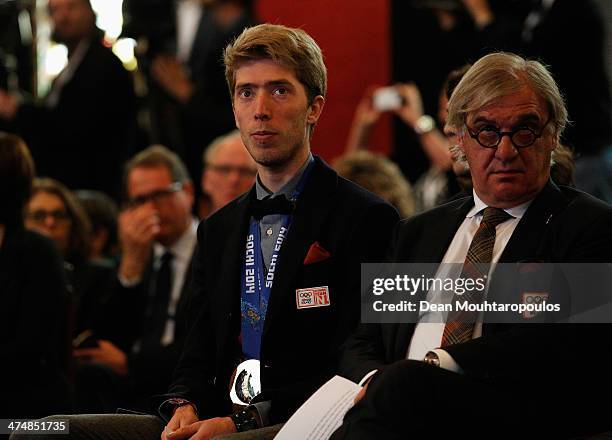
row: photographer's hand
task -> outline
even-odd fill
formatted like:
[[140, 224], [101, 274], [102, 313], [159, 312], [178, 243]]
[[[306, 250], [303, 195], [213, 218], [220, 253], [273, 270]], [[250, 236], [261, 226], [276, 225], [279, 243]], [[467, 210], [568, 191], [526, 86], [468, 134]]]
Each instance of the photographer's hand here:
[[413, 129], [417, 121], [424, 113], [422, 100], [418, 87], [413, 83], [405, 84], [401, 83], [395, 86], [398, 92], [403, 97], [404, 105], [394, 111], [404, 122]]
[[377, 87], [369, 87], [360, 100], [356, 108], [349, 134], [349, 137], [345, 151], [347, 153], [361, 149], [367, 149], [369, 137], [374, 126], [380, 117], [381, 112], [374, 108], [373, 103], [373, 95]]

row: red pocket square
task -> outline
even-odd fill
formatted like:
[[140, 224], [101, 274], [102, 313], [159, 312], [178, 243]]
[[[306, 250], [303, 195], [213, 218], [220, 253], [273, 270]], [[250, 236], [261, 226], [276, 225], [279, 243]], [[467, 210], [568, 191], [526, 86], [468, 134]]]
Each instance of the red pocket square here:
[[317, 242], [316, 242], [311, 245], [307, 254], [304, 261], [304, 265], [307, 265], [323, 261], [331, 257], [331, 254]]

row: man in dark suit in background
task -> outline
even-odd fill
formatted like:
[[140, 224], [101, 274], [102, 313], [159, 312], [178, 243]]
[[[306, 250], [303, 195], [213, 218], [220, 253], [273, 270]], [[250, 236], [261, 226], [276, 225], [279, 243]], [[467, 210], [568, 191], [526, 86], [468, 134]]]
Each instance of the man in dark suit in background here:
[[[194, 181], [200, 181], [202, 152], [212, 140], [234, 129], [232, 109], [225, 82], [222, 60], [222, 53], [225, 46], [245, 28], [253, 24], [252, 0], [125, 0], [124, 5], [127, 20], [126, 27], [127, 34], [140, 41], [144, 37], [148, 44], [146, 53], [139, 63], [144, 73], [150, 78], [148, 102], [151, 118], [152, 140], [165, 145], [178, 153], [184, 161]], [[201, 193], [196, 186], [196, 196]]]
[[123, 67], [120, 61], [104, 43], [102, 33], [95, 25], [95, 15], [89, 0], [49, 0], [49, 12], [53, 27], [53, 40], [68, 47], [68, 64], [54, 81], [49, 93], [40, 104], [21, 101], [15, 96], [0, 90], [0, 117], [12, 121], [11, 129], [21, 134], [31, 147], [39, 175], [55, 178], [73, 189], [83, 188], [101, 190], [118, 199], [122, 163], [127, 157], [135, 125], [135, 100], [131, 77]]
[[[431, 321], [427, 314], [420, 314], [413, 324], [363, 324], [349, 340], [341, 362], [341, 375], [368, 384], [332, 439], [453, 437], [494, 438], [555, 437], [604, 428], [596, 406], [589, 404], [588, 395], [605, 374], [607, 327], [556, 325], [507, 325], [472, 320], [468, 328], [455, 322]], [[490, 264], [526, 261], [553, 262], [610, 262], [612, 245], [612, 207], [586, 194], [567, 187], [558, 187], [550, 181], [551, 152], [555, 149], [567, 120], [567, 111], [554, 80], [542, 64], [499, 52], [482, 58], [467, 72], [450, 99], [448, 123], [458, 134], [458, 144], [468, 161], [474, 186], [473, 196], [459, 199], [405, 221], [397, 226], [390, 255], [391, 261], [410, 263], [463, 263], [464, 271], [476, 262]], [[595, 365], [584, 362], [584, 353], [602, 352], [602, 360]], [[495, 278], [489, 287], [488, 298], [495, 294]], [[429, 300], [437, 297], [434, 288], [426, 293]], [[444, 276], [445, 264], [441, 264], [436, 277]]]
[[106, 308], [105, 326], [108, 339], [96, 341], [97, 347], [76, 349], [75, 356], [87, 365], [102, 366], [114, 379], [115, 386], [99, 379], [106, 376], [96, 367], [82, 369], [78, 392], [81, 412], [114, 412], [117, 406], [148, 410], [150, 395], [164, 392], [168, 387], [186, 335], [185, 323], [190, 296], [191, 263], [195, 248], [197, 224], [191, 213], [194, 201], [193, 184], [185, 167], [176, 154], [161, 146], [153, 146], [136, 155], [126, 166], [125, 179], [126, 207], [119, 216], [119, 232], [122, 258], [119, 266], [116, 287]]

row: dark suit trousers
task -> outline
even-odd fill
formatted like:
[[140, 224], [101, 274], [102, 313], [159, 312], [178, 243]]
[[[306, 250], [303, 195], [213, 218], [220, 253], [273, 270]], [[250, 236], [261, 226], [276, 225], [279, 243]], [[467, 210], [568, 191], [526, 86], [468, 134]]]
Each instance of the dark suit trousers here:
[[371, 380], [364, 398], [346, 414], [343, 425], [332, 435], [331, 440], [349, 439], [354, 440], [376, 439], [443, 438], [497, 439], [504, 438], [558, 438], [550, 436], [559, 420], [549, 418], [549, 411], [537, 405], [534, 398], [534, 405], [526, 406], [523, 398], [520, 406], [515, 397], [531, 393], [537, 395], [540, 390], [529, 387], [511, 392], [498, 390], [486, 383], [417, 361], [407, 360], [389, 365]]
[[[69, 438], [80, 440], [159, 440], [166, 423], [161, 418], [151, 415], [119, 414], [107, 414], [103, 415], [85, 414], [83, 415], [59, 415], [47, 417], [40, 420], [49, 421], [55, 421], [67, 420], [69, 428]], [[36, 434], [14, 434], [9, 439], [14, 440], [42, 440], [46, 439], [57, 440], [60, 436], [53, 434], [46, 435]]]
[[[52, 421], [68, 420], [69, 429], [69, 438], [79, 440], [159, 440], [162, 432], [165, 427], [165, 423], [161, 418], [151, 415], [119, 414], [98, 415], [94, 414], [86, 414], [82, 415], [50, 416], [41, 420]], [[216, 436], [212, 439], [227, 440], [272, 440], [281, 428], [282, 424], [241, 433]], [[13, 434], [9, 440], [42, 440], [46, 439], [53, 440], [58, 440], [58, 435], [24, 434]]]

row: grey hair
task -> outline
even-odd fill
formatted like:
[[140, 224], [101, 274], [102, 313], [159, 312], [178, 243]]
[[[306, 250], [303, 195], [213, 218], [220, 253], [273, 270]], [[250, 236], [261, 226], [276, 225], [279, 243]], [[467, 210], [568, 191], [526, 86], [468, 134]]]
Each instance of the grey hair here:
[[548, 69], [540, 62], [533, 60], [528, 60], [512, 53], [496, 52], [485, 56], [478, 60], [465, 74], [455, 89], [449, 101], [447, 124], [462, 132], [467, 115], [481, 109], [499, 99], [517, 92], [527, 84], [546, 104], [554, 136], [558, 144], [560, 136], [568, 122], [568, 112], [562, 94]]
[[453, 160], [464, 165], [467, 170], [469, 170], [469, 166], [466, 155], [460, 146], [456, 144], [452, 144], [449, 149], [450, 152]]
[[205, 166], [211, 163], [221, 146], [226, 143], [226, 142], [235, 138], [242, 140], [240, 132], [236, 129], [229, 132], [214, 139], [208, 146], [205, 150], [203, 154], [203, 162], [204, 166]]

